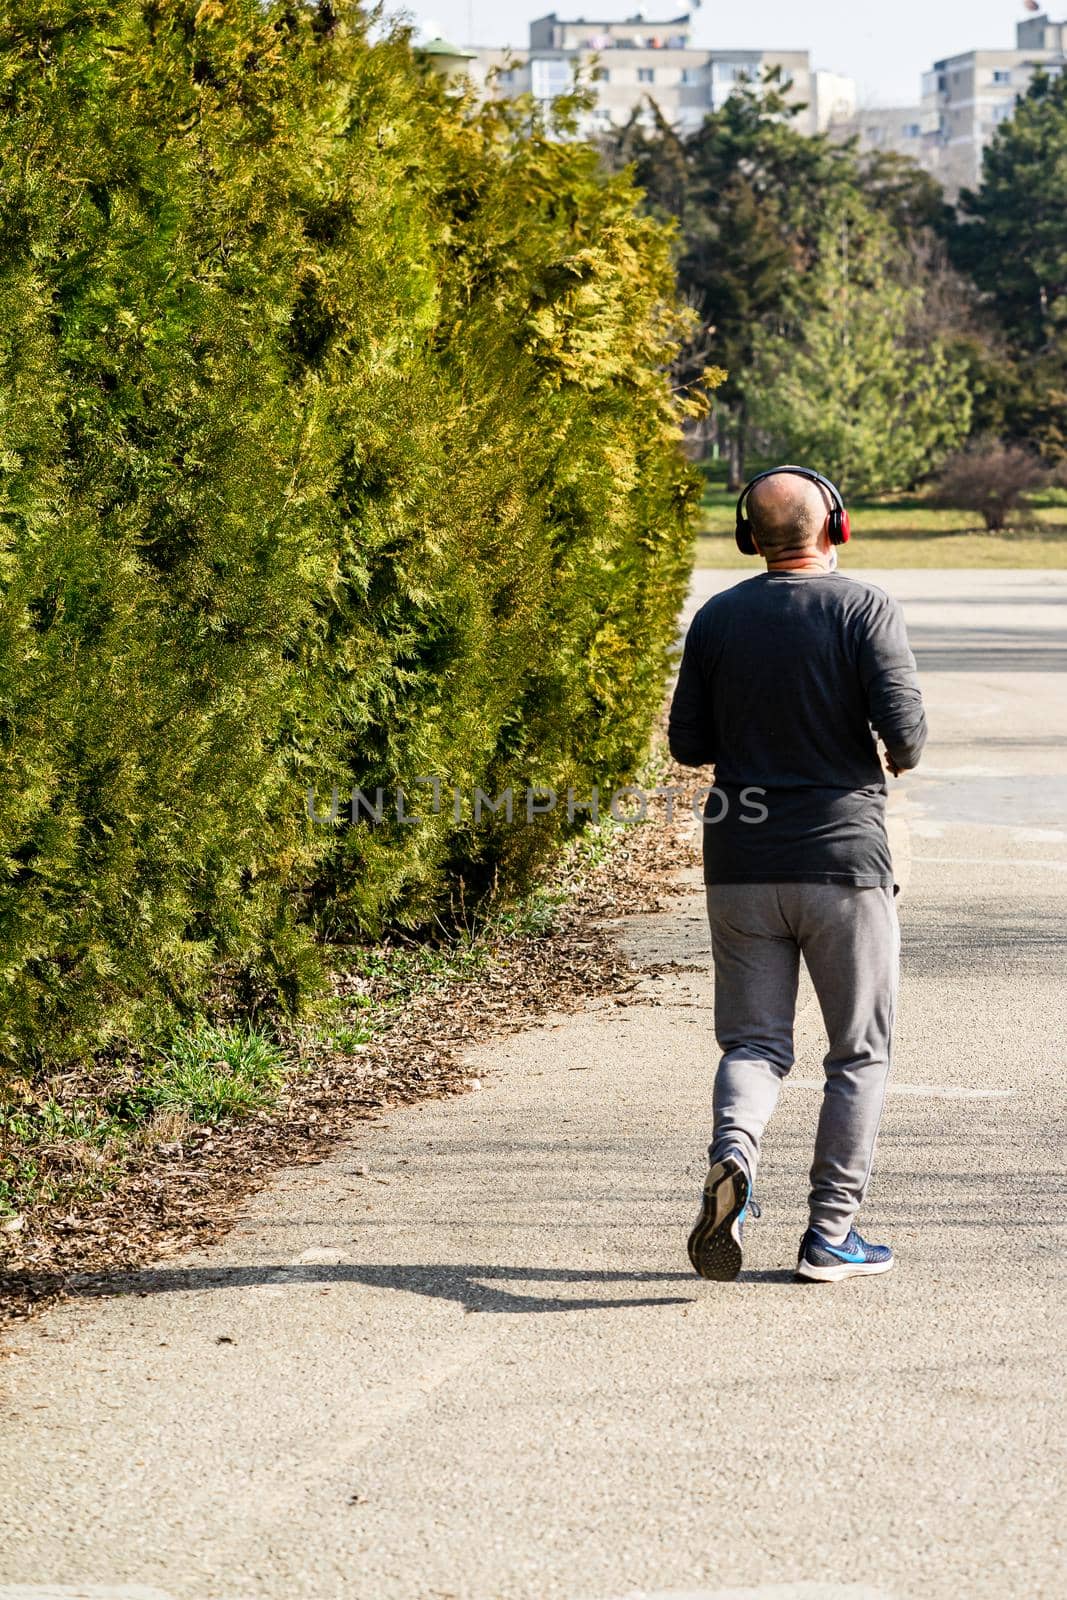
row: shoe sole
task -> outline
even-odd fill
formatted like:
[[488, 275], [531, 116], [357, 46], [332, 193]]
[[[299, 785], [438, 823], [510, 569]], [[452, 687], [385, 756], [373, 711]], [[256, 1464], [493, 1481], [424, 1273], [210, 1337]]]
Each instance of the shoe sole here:
[[892, 1259], [882, 1263], [844, 1263], [834, 1266], [824, 1267], [803, 1262], [799, 1263], [794, 1275], [796, 1281], [823, 1282], [838, 1282], [853, 1277], [880, 1275], [892, 1270], [896, 1262]]
[[742, 1246], [732, 1230], [746, 1206], [749, 1188], [747, 1177], [733, 1161], [716, 1163], [708, 1174], [700, 1212], [688, 1242], [689, 1259], [696, 1273], [707, 1281], [730, 1282], [737, 1278], [742, 1266]]

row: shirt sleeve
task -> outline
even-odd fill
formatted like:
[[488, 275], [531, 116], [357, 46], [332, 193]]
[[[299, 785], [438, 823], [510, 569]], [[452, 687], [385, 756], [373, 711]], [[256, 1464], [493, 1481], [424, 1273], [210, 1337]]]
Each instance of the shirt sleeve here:
[[699, 618], [694, 621], [687, 636], [677, 683], [670, 711], [668, 729], [669, 748], [674, 759], [683, 766], [700, 767], [714, 763], [716, 750], [710, 694], [706, 680], [700, 622]]
[[867, 615], [861, 628], [858, 663], [867, 703], [869, 720], [897, 767], [907, 771], [918, 765], [927, 737], [927, 725], [915, 658], [910, 648], [903, 616], [899, 606], [888, 596], [883, 596], [881, 604]]

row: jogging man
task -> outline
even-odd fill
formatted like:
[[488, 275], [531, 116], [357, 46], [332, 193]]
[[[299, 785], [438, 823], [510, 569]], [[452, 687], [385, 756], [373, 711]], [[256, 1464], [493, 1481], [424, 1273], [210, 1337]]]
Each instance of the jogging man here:
[[896, 776], [919, 763], [927, 726], [914, 661], [898, 605], [881, 590], [836, 572], [836, 547], [849, 537], [848, 515], [836, 487], [816, 473], [785, 466], [752, 481], [738, 501], [738, 547], [764, 559], [767, 571], [712, 598], [695, 617], [687, 638], [668, 728], [671, 753], [681, 764], [716, 768], [704, 822], [704, 871], [715, 968], [715, 1028], [722, 1055], [715, 1081], [710, 1169], [688, 1253], [702, 1277], [729, 1282], [740, 1272], [742, 1234], [763, 1134], [793, 1060], [793, 1030], [801, 955], [815, 987], [829, 1040], [825, 1087], [810, 1178], [809, 1225], [800, 1244], [797, 1276], [822, 1282], [884, 1272], [894, 1265], [891, 1248], [868, 1244], [853, 1226], [869, 1181], [889, 1069], [900, 958], [894, 880], [885, 824], [886, 784], [875, 735], [885, 743], [887, 769]]

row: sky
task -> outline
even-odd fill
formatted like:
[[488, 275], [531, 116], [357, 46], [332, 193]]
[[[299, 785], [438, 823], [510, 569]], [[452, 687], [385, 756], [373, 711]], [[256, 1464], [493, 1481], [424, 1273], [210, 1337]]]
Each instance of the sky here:
[[[918, 101], [920, 76], [936, 59], [976, 48], [1014, 48], [1016, 22], [1028, 15], [1022, 0], [761, 0], [757, 6], [708, 0], [698, 9], [662, 0], [550, 0], [422, 0], [399, 0], [388, 9], [405, 10], [452, 42], [525, 47], [529, 20], [554, 10], [562, 18], [582, 17], [588, 21], [625, 18], [642, 9], [651, 21], [691, 13], [696, 43], [724, 48], [810, 49], [814, 65], [844, 73], [857, 79], [862, 104], [912, 104]], [[1067, 15], [1067, 0], [1060, 0], [1047, 8], [1054, 21]]]

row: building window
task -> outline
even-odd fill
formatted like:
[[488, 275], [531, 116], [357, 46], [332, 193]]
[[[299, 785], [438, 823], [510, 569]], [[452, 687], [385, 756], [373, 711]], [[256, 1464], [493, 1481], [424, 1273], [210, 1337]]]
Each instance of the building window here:
[[993, 81], [994, 85], [1009, 85], [1012, 80], [1012, 72], [1008, 69], [997, 69], [993, 71]]
[[921, 125], [917, 123], [910, 123], [903, 126], [901, 130], [902, 137], [906, 139], [916, 139], [921, 137]]
[[536, 58], [530, 62], [532, 96], [538, 100], [550, 100], [569, 92], [572, 81], [570, 66], [566, 59]]
[[655, 80], [655, 72], [653, 68], [647, 67], [642, 67], [637, 69], [637, 82], [643, 84], [652, 84]]
[[760, 60], [754, 56], [737, 62], [717, 61], [712, 62], [712, 77], [718, 84], [735, 84], [747, 81], [758, 81], [760, 74]]

